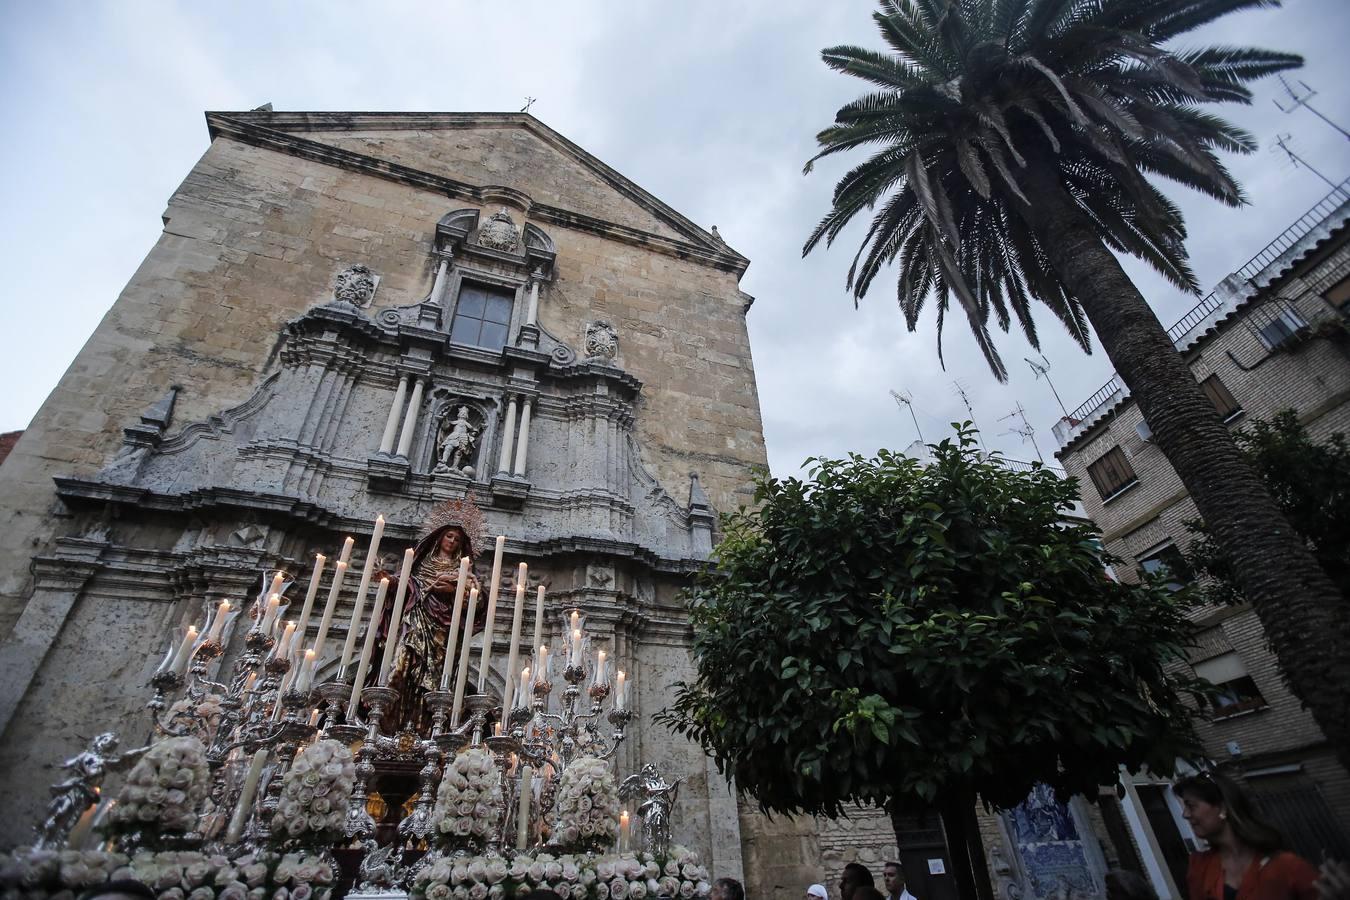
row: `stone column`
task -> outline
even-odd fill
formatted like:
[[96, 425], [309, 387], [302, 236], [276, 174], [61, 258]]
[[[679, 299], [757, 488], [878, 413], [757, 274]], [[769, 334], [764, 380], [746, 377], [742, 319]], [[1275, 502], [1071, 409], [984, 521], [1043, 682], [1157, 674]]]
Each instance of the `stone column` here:
[[529, 433], [532, 404], [532, 398], [526, 395], [523, 399], [523, 406], [521, 411], [520, 428], [518, 442], [516, 450], [514, 472], [515, 476], [524, 476], [528, 449]]
[[439, 263], [430, 297], [430, 302], [437, 305], [440, 304], [444, 288], [445, 280], [449, 265], [449, 259], [443, 257]]
[[393, 449], [395, 437], [400, 419], [402, 415], [408, 381], [412, 379], [412, 375], [399, 377], [394, 399], [388, 415], [379, 448], [379, 454], [389, 455]]
[[540, 279], [536, 275], [530, 278], [526, 320], [525, 324], [533, 325], [537, 324], [537, 319], [539, 296], [539, 287]]
[[499, 474], [509, 474], [511, 465], [511, 453], [515, 429], [516, 407], [516, 399], [513, 395], [509, 400], [504, 426], [497, 470]]
[[417, 379], [414, 384], [407, 414], [404, 421], [398, 444], [397, 455], [406, 458], [409, 452], [417, 422], [424, 389], [426, 383], [424, 379]]

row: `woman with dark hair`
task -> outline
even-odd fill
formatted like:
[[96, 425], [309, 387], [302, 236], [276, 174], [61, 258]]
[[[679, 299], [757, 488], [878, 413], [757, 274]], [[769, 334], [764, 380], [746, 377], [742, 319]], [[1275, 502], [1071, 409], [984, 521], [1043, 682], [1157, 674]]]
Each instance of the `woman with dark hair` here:
[[1187, 879], [1188, 900], [1316, 900], [1318, 893], [1314, 885], [1319, 873], [1312, 865], [1295, 854], [1284, 849], [1284, 841], [1278, 830], [1259, 816], [1249, 799], [1235, 783], [1215, 773], [1203, 772], [1179, 781], [1172, 788], [1183, 804], [1183, 816], [1197, 836], [1209, 843], [1211, 849], [1191, 855]]

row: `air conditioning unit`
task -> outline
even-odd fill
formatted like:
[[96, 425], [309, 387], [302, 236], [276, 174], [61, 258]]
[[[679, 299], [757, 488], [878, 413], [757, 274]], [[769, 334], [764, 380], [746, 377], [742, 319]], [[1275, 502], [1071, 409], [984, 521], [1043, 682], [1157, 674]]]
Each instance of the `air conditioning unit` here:
[[1137, 433], [1141, 440], [1145, 442], [1152, 442], [1153, 433], [1147, 423], [1141, 420], [1135, 427]]

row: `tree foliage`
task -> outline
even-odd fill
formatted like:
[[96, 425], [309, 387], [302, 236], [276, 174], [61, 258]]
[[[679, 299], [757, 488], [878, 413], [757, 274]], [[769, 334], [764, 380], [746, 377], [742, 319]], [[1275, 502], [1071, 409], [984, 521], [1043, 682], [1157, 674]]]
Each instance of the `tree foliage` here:
[[1067, 518], [1077, 487], [1043, 469], [1019, 473], [981, 455], [968, 428], [935, 446], [931, 465], [883, 450], [876, 458], [814, 459], [808, 480], [759, 476], [755, 509], [727, 517], [717, 559], [691, 593], [696, 679], [678, 687], [676, 699], [660, 718], [704, 746], [721, 770], [769, 811], [833, 814], [855, 800], [900, 809], [928, 808], [953, 793], [1005, 807], [1021, 802], [1036, 782], [1087, 794], [1117, 778], [1117, 764], [1165, 772], [1195, 745], [1184, 695], [1193, 684], [1164, 666], [1179, 653], [1187, 628], [1180, 600], [1159, 587], [1122, 585], [1105, 578], [1098, 540], [1088, 522]]
[[[1291, 409], [1277, 413], [1270, 421], [1254, 420], [1236, 434], [1236, 442], [1266, 484], [1291, 525], [1306, 543], [1343, 595], [1350, 601], [1350, 498], [1350, 447], [1343, 433], [1332, 434], [1325, 442], [1317, 443], [1308, 434]], [[1246, 600], [1235, 578], [1231, 562], [1200, 519], [1186, 524], [1194, 537], [1186, 559], [1194, 574], [1201, 576], [1200, 589], [1208, 599], [1229, 604]]]
[[1087, 352], [1090, 339], [1083, 308], [1028, 224], [1027, 212], [1035, 201], [1025, 176], [1037, 166], [1050, 168], [1101, 241], [1113, 250], [1138, 257], [1186, 291], [1198, 289], [1184, 245], [1185, 227], [1179, 208], [1147, 180], [1152, 175], [1189, 187], [1234, 206], [1244, 202], [1242, 191], [1217, 157], [1217, 151], [1251, 153], [1257, 146], [1251, 135], [1202, 109], [1206, 103], [1250, 103], [1246, 82], [1302, 64], [1298, 56], [1253, 48], [1220, 46], [1175, 48], [1172, 41], [1237, 9], [1278, 5], [1267, 0], [883, 0], [874, 17], [886, 50], [837, 45], [821, 52], [827, 66], [870, 83], [872, 90], [837, 111], [834, 124], [817, 134], [821, 150], [807, 165], [837, 153], [870, 147], [872, 155], [845, 174], [836, 185], [831, 208], [812, 233], [802, 252], [833, 241], [859, 213], [873, 216], [847, 278], [856, 302], [886, 266], [898, 262], [898, 301], [911, 331], [930, 295], [937, 307], [938, 341], [953, 297], [1000, 381], [1008, 376], [988, 328], [990, 314], [1005, 332], [1014, 318], [1032, 345], [1038, 342], [1031, 300], [1040, 300]]

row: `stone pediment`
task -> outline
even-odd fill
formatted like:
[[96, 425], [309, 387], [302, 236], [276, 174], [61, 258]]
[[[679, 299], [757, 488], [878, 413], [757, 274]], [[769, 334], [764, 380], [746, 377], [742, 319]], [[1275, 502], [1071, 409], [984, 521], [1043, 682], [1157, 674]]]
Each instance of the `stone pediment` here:
[[528, 197], [530, 218], [616, 237], [742, 273], [749, 263], [722, 241], [531, 115], [520, 113], [324, 113], [253, 111], [207, 113], [211, 136], [223, 136], [446, 192], [451, 196], [482, 203], [484, 191], [506, 188]]

